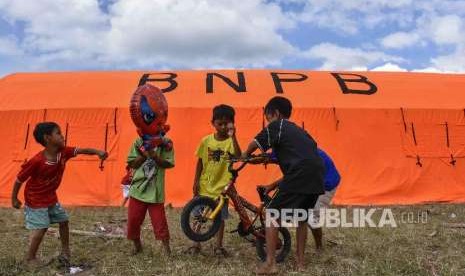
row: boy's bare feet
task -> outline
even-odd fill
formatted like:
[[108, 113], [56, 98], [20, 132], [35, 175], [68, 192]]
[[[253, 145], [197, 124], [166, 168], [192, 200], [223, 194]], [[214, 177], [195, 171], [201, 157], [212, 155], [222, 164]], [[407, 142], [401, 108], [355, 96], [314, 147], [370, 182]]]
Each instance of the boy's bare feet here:
[[71, 267], [70, 259], [69, 254], [66, 254], [62, 253], [57, 257], [58, 263], [59, 261], [60, 266], [67, 268]]
[[257, 267], [256, 272], [257, 275], [273, 275], [278, 274], [278, 267], [277, 269], [276, 265], [270, 265], [266, 263], [262, 263], [264, 264], [261, 264]]
[[307, 269], [305, 269], [305, 265], [302, 263], [297, 262], [295, 266], [295, 270], [298, 272], [303, 272]]
[[33, 258], [35, 259], [28, 259], [30, 260], [25, 259], [24, 262], [24, 263], [26, 270], [31, 271], [35, 271], [47, 265], [46, 263], [45, 263], [41, 260], [37, 258]]
[[142, 252], [143, 251], [142, 244], [140, 240], [133, 240], [134, 247], [131, 253], [132, 255], [136, 255]]
[[168, 257], [172, 256], [171, 255], [171, 250], [169, 242], [169, 240], [164, 240], [166, 241], [162, 241], [162, 243], [165, 255]]

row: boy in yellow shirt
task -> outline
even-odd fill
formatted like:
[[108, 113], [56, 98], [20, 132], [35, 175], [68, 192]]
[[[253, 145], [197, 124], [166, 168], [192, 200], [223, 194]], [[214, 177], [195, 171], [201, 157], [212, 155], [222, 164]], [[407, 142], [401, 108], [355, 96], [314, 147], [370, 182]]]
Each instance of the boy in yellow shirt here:
[[[194, 196], [205, 196], [213, 198], [217, 198], [231, 179], [231, 175], [228, 169], [228, 153], [238, 157], [242, 154], [236, 138], [236, 133], [234, 125], [235, 110], [230, 106], [226, 105], [218, 105], [213, 108], [212, 124], [216, 131], [215, 133], [205, 136], [202, 140], [196, 152], [198, 158], [193, 188], [193, 192]], [[225, 204], [221, 213], [222, 217], [222, 223], [217, 235], [217, 239], [214, 253], [226, 257], [229, 255], [223, 246], [224, 221], [229, 216], [228, 211], [228, 204]], [[190, 249], [194, 253], [199, 253], [201, 249], [200, 243], [196, 243]]]

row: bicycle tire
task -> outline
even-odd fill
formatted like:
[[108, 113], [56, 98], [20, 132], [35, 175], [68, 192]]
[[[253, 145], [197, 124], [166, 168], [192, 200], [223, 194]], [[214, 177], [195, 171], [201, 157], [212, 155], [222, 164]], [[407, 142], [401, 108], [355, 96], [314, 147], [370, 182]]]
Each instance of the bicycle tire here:
[[181, 226], [182, 230], [187, 237], [191, 240], [197, 242], [203, 242], [208, 240], [212, 238], [218, 231], [221, 225], [221, 214], [217, 215], [212, 224], [210, 228], [204, 233], [197, 233], [191, 226], [190, 219], [192, 211], [199, 207], [204, 206], [211, 208], [212, 211], [216, 208], [217, 204], [214, 200], [208, 197], [200, 196], [194, 198], [184, 206], [181, 216]]

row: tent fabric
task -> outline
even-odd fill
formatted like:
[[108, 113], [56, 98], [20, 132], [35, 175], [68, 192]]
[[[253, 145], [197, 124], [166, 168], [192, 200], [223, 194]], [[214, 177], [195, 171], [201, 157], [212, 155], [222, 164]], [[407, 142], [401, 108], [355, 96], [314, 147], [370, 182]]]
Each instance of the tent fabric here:
[[[166, 202], [180, 207], [192, 197], [192, 186], [196, 161], [194, 152], [201, 138], [214, 130], [210, 124], [212, 107], [222, 103], [232, 105], [236, 110], [236, 127], [239, 141], [243, 149], [263, 125], [263, 107], [270, 98], [277, 95], [288, 97], [293, 103], [294, 109], [291, 120], [304, 127], [333, 159], [343, 177], [332, 203], [347, 205], [368, 205], [413, 204], [431, 202], [465, 202], [465, 96], [465, 75], [413, 73], [353, 72], [326, 72], [283, 70], [214, 70], [216, 71], [102, 72], [19, 73], [0, 78], [0, 132], [4, 140], [0, 145], [0, 206], [10, 206], [12, 187], [21, 164], [42, 149], [31, 136], [35, 124], [45, 120], [58, 122], [66, 137], [67, 145], [82, 147], [107, 148], [110, 157], [105, 161], [103, 170], [99, 169], [100, 161], [94, 156], [80, 156], [69, 161], [57, 196], [64, 205], [87, 205], [100, 206], [119, 205], [122, 199], [120, 181], [125, 173], [125, 160], [131, 144], [137, 135], [129, 114], [129, 101], [138, 84], [148, 82], [163, 89], [169, 105], [168, 123], [172, 126], [169, 135], [175, 146], [176, 167], [166, 173]], [[281, 176], [278, 167], [250, 165], [240, 173], [237, 185], [240, 194], [257, 203], [255, 185], [271, 182]]]

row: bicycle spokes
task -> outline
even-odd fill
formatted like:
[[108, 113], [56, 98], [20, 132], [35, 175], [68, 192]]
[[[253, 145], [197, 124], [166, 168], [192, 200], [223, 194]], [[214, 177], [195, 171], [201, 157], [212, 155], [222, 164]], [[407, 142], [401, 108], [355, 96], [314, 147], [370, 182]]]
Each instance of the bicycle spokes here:
[[209, 230], [213, 221], [209, 219], [208, 218], [208, 217], [211, 213], [213, 210], [207, 206], [198, 206], [192, 210], [191, 217], [190, 221], [191, 221], [192, 230], [198, 234], [202, 234]]

